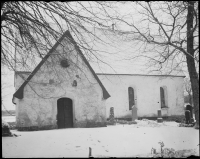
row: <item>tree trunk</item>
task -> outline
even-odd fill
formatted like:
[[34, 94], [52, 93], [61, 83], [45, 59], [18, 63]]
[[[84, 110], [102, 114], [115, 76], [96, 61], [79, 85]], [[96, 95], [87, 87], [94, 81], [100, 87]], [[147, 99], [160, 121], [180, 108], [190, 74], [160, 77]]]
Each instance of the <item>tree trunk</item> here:
[[188, 6], [187, 23], [187, 52], [193, 57], [187, 55], [186, 57], [188, 70], [190, 78], [193, 95], [193, 99], [194, 109], [195, 117], [196, 121], [195, 128], [198, 128], [199, 130], [199, 84], [198, 75], [196, 70], [194, 58], [191, 58], [194, 57], [194, 52], [193, 43], [193, 32], [191, 30], [193, 29], [193, 25], [194, 11], [193, 13], [194, 7], [194, 1], [188, 1]]
[[190, 105], [193, 105], [192, 95], [190, 93], [189, 95], [189, 101]]

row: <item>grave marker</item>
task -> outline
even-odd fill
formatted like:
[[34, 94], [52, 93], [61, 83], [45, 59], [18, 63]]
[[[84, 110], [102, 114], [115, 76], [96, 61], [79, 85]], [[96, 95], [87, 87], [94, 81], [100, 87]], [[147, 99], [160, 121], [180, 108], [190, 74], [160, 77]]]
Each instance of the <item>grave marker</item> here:
[[163, 122], [161, 110], [159, 108], [158, 112], [158, 116], [157, 121], [158, 123], [162, 123]]
[[134, 120], [138, 119], [137, 114], [137, 107], [136, 106], [132, 106], [132, 121], [136, 121]]

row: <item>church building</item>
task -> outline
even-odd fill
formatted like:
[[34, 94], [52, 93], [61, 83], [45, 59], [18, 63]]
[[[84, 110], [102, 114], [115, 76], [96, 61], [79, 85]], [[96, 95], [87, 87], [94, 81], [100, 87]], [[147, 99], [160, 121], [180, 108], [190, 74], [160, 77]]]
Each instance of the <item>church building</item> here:
[[[139, 45], [134, 45], [128, 40], [119, 41], [120, 37], [124, 37], [123, 34], [110, 31], [104, 31], [104, 34], [98, 32], [97, 36], [102, 38], [105, 44], [98, 43], [94, 45], [99, 51], [99, 55], [102, 55], [105, 63], [98, 63], [88, 60], [83, 49], [78, 46], [70, 32], [66, 31], [32, 72], [17, 71], [15, 74], [15, 85], [16, 91], [13, 95], [13, 103], [16, 104], [16, 114], [17, 126], [19, 130], [33, 129], [50, 129], [65, 128], [88, 127], [101, 127], [106, 126], [106, 120], [109, 118], [110, 108], [114, 107], [114, 114], [116, 118], [125, 118], [130, 119], [133, 105], [137, 108], [138, 117], [157, 117], [157, 110], [161, 109], [162, 115], [166, 117], [184, 114], [184, 91], [183, 82], [185, 77], [180, 68], [177, 67], [169, 72], [169, 67], [166, 65], [162, 71], [152, 71], [152, 67], [146, 67], [143, 59], [135, 61], [130, 59], [124, 62], [119, 60], [124, 56], [124, 52], [128, 56], [138, 52], [137, 47]], [[109, 37], [108, 39], [104, 35]], [[117, 54], [119, 56], [113, 56]], [[110, 66], [104, 64], [110, 64]]]

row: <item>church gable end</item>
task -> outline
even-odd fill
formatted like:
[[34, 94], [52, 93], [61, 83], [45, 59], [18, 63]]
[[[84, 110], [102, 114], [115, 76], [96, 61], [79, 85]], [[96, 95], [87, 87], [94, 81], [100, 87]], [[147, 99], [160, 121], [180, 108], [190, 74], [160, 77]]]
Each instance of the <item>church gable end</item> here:
[[[86, 76], [86, 74], [90, 76], [87, 80], [92, 80], [94, 79], [100, 86], [103, 92], [103, 98], [106, 99], [110, 97], [109, 93], [107, 91], [95, 73], [86, 59], [68, 31], [66, 31], [63, 35], [52, 48], [49, 52], [38, 65], [33, 71], [19, 88], [14, 94], [13, 96], [21, 100], [24, 96], [24, 89], [25, 87], [28, 83], [31, 80], [30, 85], [35, 83], [40, 83], [42, 87], [48, 85], [50, 85], [54, 83], [62, 83], [63, 80], [68, 81], [72, 87], [76, 87], [77, 85], [77, 81], [82, 77]], [[86, 73], [90, 71], [90, 74]]]

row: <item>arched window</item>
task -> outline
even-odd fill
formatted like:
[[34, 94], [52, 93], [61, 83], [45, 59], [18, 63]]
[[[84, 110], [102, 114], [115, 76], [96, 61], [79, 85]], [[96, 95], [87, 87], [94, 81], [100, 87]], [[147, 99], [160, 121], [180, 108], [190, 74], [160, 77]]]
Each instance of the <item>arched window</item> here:
[[167, 92], [166, 87], [160, 87], [160, 96], [161, 108], [165, 108], [168, 107], [167, 104]]
[[134, 94], [134, 89], [131, 87], [128, 88], [129, 102], [129, 110], [132, 110], [132, 106], [135, 105]]

